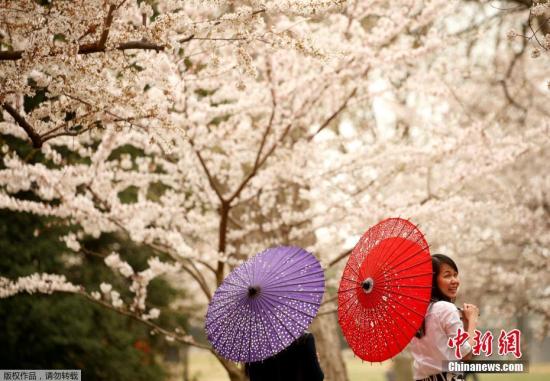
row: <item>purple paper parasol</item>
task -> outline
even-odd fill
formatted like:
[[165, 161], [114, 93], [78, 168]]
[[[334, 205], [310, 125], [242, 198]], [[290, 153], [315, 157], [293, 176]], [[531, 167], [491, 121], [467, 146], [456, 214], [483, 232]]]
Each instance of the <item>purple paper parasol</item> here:
[[205, 329], [209, 340], [218, 353], [224, 358], [238, 362], [251, 362], [260, 361], [274, 355], [287, 347], [306, 330], [318, 311], [324, 291], [324, 275], [320, 264], [312, 254], [298, 247], [277, 247], [268, 249], [258, 254], [232, 271], [217, 289], [208, 307]]

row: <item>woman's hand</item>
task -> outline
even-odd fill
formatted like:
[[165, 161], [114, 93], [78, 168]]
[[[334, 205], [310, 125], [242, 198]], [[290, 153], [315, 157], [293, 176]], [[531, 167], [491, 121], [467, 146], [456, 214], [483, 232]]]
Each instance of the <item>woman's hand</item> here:
[[463, 315], [465, 320], [469, 323], [477, 321], [477, 320], [479, 316], [479, 311], [478, 307], [472, 304], [463, 303]]
[[[474, 341], [475, 334], [475, 330], [477, 325], [477, 321], [479, 314], [479, 310], [477, 306], [471, 304], [463, 303], [463, 309], [462, 314], [465, 321], [465, 328], [469, 336], [468, 341], [471, 347], [475, 346], [475, 339]], [[472, 351], [463, 356], [462, 360], [470, 360], [473, 355]]]

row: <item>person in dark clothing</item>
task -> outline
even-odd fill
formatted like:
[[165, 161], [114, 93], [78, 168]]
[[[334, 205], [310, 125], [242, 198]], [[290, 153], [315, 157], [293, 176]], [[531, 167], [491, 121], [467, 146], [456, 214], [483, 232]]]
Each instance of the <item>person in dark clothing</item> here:
[[287, 348], [273, 356], [262, 361], [249, 363], [245, 363], [245, 370], [247, 375], [251, 381], [321, 381], [325, 378], [319, 363], [316, 352], [314, 336], [310, 333], [306, 332], [296, 340]]

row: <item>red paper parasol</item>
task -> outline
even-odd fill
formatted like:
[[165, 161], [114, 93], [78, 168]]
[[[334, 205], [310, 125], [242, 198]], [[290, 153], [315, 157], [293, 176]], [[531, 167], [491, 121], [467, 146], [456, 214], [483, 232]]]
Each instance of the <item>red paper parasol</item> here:
[[432, 267], [428, 244], [419, 229], [409, 221], [399, 218], [389, 218], [370, 228], [361, 238], [352, 251], [344, 270], [338, 292], [338, 319], [346, 340], [356, 355], [366, 361], [380, 362], [395, 356], [405, 348], [422, 324], [431, 295]]

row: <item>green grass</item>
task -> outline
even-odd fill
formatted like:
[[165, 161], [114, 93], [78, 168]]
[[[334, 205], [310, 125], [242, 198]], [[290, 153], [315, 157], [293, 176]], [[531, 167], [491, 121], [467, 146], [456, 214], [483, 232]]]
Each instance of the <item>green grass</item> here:
[[349, 381], [386, 381], [386, 377], [385, 375], [391, 364], [388, 362], [381, 364], [374, 363], [374, 364], [362, 362], [359, 358], [353, 356], [353, 353], [349, 350], [344, 350], [343, 355], [348, 373]]
[[207, 351], [193, 348], [190, 349], [189, 356], [189, 374], [192, 381], [225, 381], [229, 380], [226, 371], [213, 354]]
[[[195, 381], [228, 381], [229, 379], [224, 369], [212, 354], [206, 351], [192, 349], [190, 353], [190, 376]], [[343, 354], [348, 371], [349, 381], [386, 381], [386, 372], [391, 366], [391, 362], [387, 362], [382, 364], [375, 364], [365, 363], [356, 357], [349, 351], [344, 351]], [[543, 364], [531, 364], [529, 368], [529, 373], [519, 374], [479, 374], [478, 381], [546, 381], [550, 380], [550, 363]], [[474, 381], [470, 377], [467, 381]]]

